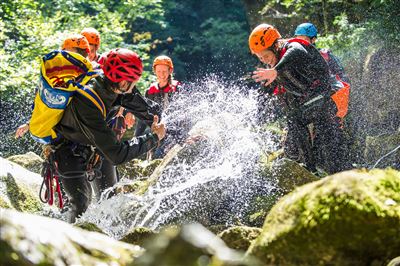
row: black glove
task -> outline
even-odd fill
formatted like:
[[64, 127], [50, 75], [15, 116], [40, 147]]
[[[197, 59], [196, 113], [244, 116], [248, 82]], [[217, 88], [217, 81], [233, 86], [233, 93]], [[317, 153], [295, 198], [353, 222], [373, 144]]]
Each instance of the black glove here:
[[141, 95], [139, 91], [135, 88], [133, 92], [128, 94], [124, 94], [121, 102], [122, 106], [129, 112], [131, 112], [134, 116], [143, 121], [149, 126], [153, 123], [154, 115], [158, 115], [161, 120], [161, 107], [155, 102]]

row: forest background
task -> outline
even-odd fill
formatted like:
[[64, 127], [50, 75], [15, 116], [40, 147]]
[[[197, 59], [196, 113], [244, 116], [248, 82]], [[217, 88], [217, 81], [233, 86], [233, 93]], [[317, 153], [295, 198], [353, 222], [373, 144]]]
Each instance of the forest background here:
[[[188, 0], [182, 1], [168, 0], [130, 0], [126, 1], [110, 0], [37, 0], [5, 0], [0, 2], [0, 124], [2, 133], [1, 156], [6, 156], [12, 153], [10, 143], [15, 142], [12, 137], [16, 127], [23, 122], [20, 117], [29, 117], [38, 78], [40, 57], [57, 48], [68, 33], [79, 33], [83, 27], [93, 27], [99, 30], [102, 40], [100, 52], [104, 52], [117, 47], [129, 48], [139, 53], [144, 60], [145, 72], [138, 87], [143, 91], [154, 79], [151, 70], [151, 63], [156, 55], [165, 54], [173, 57], [176, 78], [185, 82], [199, 80], [206, 75], [215, 74], [224, 79], [235, 80], [244, 76], [254, 69], [258, 62], [248, 51], [248, 37], [253, 27], [260, 23], [267, 23], [275, 25], [285, 37], [291, 37], [298, 23], [309, 21], [315, 24], [319, 30], [318, 46], [329, 48], [341, 59], [346, 69], [351, 73], [357, 74], [358, 68], [364, 64], [366, 55], [372, 50], [382, 46], [398, 49], [400, 41], [400, 0], [354, 0], [350, 1], [332, 0], [276, 0], [272, 1], [208, 0]], [[33, 145], [29, 138], [25, 138], [26, 148]]]

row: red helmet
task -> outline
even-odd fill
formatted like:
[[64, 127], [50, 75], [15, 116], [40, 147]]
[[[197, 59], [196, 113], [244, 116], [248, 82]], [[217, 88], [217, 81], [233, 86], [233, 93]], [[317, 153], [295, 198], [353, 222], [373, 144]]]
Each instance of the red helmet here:
[[116, 83], [125, 80], [130, 82], [139, 80], [142, 74], [143, 70], [143, 65], [141, 60], [139, 56], [134, 52], [130, 50], [123, 48], [117, 48], [109, 51], [105, 56], [104, 62], [101, 66], [107, 78], [111, 81]]

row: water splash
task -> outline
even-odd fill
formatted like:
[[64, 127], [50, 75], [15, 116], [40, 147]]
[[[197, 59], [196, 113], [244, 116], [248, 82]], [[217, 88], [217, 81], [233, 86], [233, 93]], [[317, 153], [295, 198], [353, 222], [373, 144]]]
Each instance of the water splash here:
[[200, 134], [206, 136], [206, 140], [191, 146], [185, 144], [180, 156], [174, 159], [165, 169], [155, 185], [150, 187], [142, 197], [126, 194], [113, 197], [91, 205], [81, 220], [93, 222], [109, 234], [117, 238], [121, 236], [131, 227], [143, 226], [154, 229], [167, 224], [183, 223], [196, 221], [205, 224], [231, 224], [241, 219], [255, 192], [270, 193], [273, 188], [272, 184], [260, 179], [257, 164], [259, 156], [263, 149], [275, 150], [275, 144], [270, 135], [258, 131], [256, 125], [257, 114], [256, 93], [245, 91], [243, 86], [230, 82], [224, 82], [212, 75], [204, 80], [185, 85], [185, 92], [180, 93], [166, 111], [163, 119], [169, 127], [182, 129], [192, 136]]

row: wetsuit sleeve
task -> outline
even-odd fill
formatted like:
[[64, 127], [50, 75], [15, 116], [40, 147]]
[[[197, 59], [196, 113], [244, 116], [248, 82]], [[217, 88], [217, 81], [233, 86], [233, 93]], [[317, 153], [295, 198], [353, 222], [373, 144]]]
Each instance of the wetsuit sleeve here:
[[289, 68], [294, 64], [295, 65], [302, 65], [305, 58], [306, 58], [307, 52], [303, 46], [301, 44], [297, 43], [291, 43], [286, 46], [287, 49], [285, 53], [274, 68], [278, 72], [278, 76], [280, 74]]
[[133, 93], [124, 95], [122, 102], [122, 107], [123, 107], [133, 114], [138, 118], [143, 121], [150, 126], [154, 119], [154, 115], [161, 117], [161, 113], [160, 106], [155, 102], [142, 96], [138, 91], [137, 93]]
[[90, 102], [87, 99], [79, 98], [72, 107], [76, 109], [74, 113], [76, 121], [79, 121], [78, 125], [81, 131], [100, 152], [110, 161], [115, 165], [124, 163], [156, 147], [158, 140], [157, 134], [150, 133], [130, 140], [129, 141], [119, 142], [111, 129], [107, 127], [107, 124], [99, 110]]

